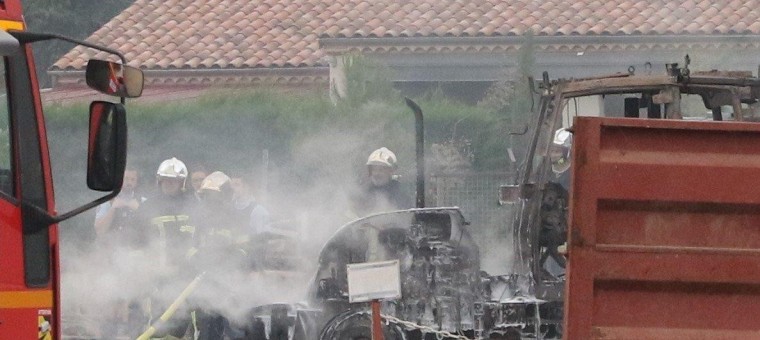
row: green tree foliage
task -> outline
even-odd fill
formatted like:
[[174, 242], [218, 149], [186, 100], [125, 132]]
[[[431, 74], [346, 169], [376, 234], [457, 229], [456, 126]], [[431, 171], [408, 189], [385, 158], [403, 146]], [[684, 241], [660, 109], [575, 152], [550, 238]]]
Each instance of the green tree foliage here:
[[[398, 153], [402, 173], [414, 174], [414, 116], [407, 106], [398, 98], [368, 102], [356, 108], [332, 104], [326, 95], [311, 93], [289, 94], [261, 91], [240, 90], [212, 93], [195, 100], [183, 102], [140, 103], [139, 100], [128, 105], [129, 141], [129, 161], [146, 171], [156, 166], [161, 159], [177, 156], [191, 163], [204, 163], [225, 168], [253, 166], [261, 160], [262, 150], [268, 150], [272, 161], [298, 178], [309, 178], [316, 174], [329, 174], [334, 157], [361, 168], [368, 153], [381, 146], [387, 146]], [[416, 99], [425, 112], [426, 134], [426, 145], [448, 141], [454, 136], [473, 141], [474, 154], [481, 158], [496, 156], [482, 154], [485, 137], [482, 133], [496, 120], [495, 116], [480, 108], [432, 96]], [[51, 157], [65, 161], [78, 159], [72, 153], [83, 152], [82, 136], [86, 136], [86, 105], [48, 105], [46, 109], [47, 123], [51, 137]], [[299, 151], [307, 145], [324, 139], [336, 141], [330, 148], [320, 150], [321, 154], [308, 164], [299, 159], [302, 155]], [[339, 145], [348, 138], [352, 141], [352, 145]], [[80, 145], [74, 151], [66, 145]], [[342, 153], [333, 157], [334, 152]]]
[[[152, 187], [156, 167], [161, 160], [175, 156], [192, 166], [200, 162], [213, 170], [240, 171], [256, 169], [261, 166], [264, 150], [268, 151], [272, 177], [269, 183], [271, 190], [291, 193], [295, 196], [323, 183], [353, 184], [366, 174], [366, 157], [375, 149], [384, 146], [394, 151], [399, 159], [399, 173], [405, 188], [412, 193], [415, 176], [415, 136], [414, 115], [385, 78], [371, 76], [373, 70], [354, 69], [361, 74], [352, 79], [365, 86], [352, 101], [333, 103], [326, 92], [279, 92], [257, 89], [219, 90], [195, 99], [165, 102], [149, 102], [139, 99], [128, 101], [129, 147], [128, 162], [142, 170], [145, 186]], [[474, 170], [504, 171], [500, 163], [489, 160], [505, 157], [504, 149], [493, 148], [493, 139], [504, 140], [504, 135], [491, 127], [501, 119], [500, 115], [481, 107], [461, 103], [444, 96], [438, 91], [414, 99], [425, 112], [426, 155], [432, 158], [431, 145], [457, 141], [467, 141], [463, 144], [475, 160]], [[82, 160], [86, 157], [87, 104], [65, 105], [48, 103], [45, 108], [50, 149], [60, 210], [64, 211], [87, 200], [82, 193], [84, 180]], [[91, 228], [92, 216], [85, 216], [73, 222], [85, 233]], [[293, 204], [298, 205], [296, 197]]]
[[[22, 4], [24, 11], [24, 15], [29, 31], [55, 33], [78, 39], [85, 39], [119, 13], [132, 4], [135, 0], [103, 0], [93, 1], [71, 0], [24, 0]], [[50, 80], [46, 72], [61, 56], [74, 47], [71, 43], [57, 41], [35, 43], [34, 47], [35, 55], [35, 61], [39, 79], [42, 87], [50, 87]]]
[[490, 139], [487, 148], [496, 153], [498, 149], [504, 151], [510, 146], [518, 158], [526, 152], [527, 135], [519, 134], [527, 130], [533, 111], [538, 99], [531, 92], [528, 79], [533, 76], [535, 67], [534, 46], [534, 41], [532, 33], [528, 31], [517, 55], [517, 67], [513, 69], [506, 69], [503, 80], [496, 82], [488, 91], [485, 97], [478, 105], [489, 110], [497, 112], [501, 118], [494, 126], [504, 138], [500, 140]]
[[392, 70], [385, 65], [374, 61], [359, 54], [353, 54], [342, 57], [345, 69], [346, 81], [346, 98], [342, 98], [340, 103], [352, 107], [356, 107], [368, 102], [380, 100], [387, 100], [395, 98], [399, 98], [399, 94], [393, 88], [391, 77]]

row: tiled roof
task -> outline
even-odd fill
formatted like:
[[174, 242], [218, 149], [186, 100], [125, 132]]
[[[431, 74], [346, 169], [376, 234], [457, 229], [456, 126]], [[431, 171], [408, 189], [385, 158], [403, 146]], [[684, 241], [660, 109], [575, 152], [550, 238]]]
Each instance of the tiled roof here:
[[[325, 66], [324, 51], [320, 49], [319, 38], [377, 38], [436, 37], [447, 38], [520, 36], [531, 30], [535, 36], [627, 36], [700, 35], [760, 35], [760, 0], [439, 0], [138, 0], [87, 39], [123, 51], [130, 63], [147, 69], [224, 68], [283, 68]], [[52, 68], [61, 70], [82, 69], [93, 51], [78, 47], [66, 54]], [[105, 53], [94, 56], [104, 58]]]

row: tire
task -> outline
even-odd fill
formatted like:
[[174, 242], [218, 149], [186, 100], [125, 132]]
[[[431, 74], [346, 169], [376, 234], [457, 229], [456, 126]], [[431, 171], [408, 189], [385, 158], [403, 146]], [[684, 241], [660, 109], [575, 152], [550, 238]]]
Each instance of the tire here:
[[[341, 314], [329, 321], [322, 331], [319, 338], [321, 340], [372, 340], [372, 334], [371, 321], [368, 313], [360, 312], [351, 311]], [[384, 339], [389, 340], [406, 340], [406, 336], [403, 330], [397, 325], [393, 323], [387, 323], [383, 322], [383, 331]]]

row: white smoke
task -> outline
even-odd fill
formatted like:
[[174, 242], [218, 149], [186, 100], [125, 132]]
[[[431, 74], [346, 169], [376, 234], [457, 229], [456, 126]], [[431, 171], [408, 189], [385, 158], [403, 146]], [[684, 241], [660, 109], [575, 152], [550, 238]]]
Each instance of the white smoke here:
[[[287, 169], [272, 163], [266, 171], [268, 187], [261, 190], [262, 204], [272, 213], [274, 225], [298, 234], [297, 242], [287, 245], [287, 255], [299, 258], [301, 264], [297, 269], [267, 270], [258, 272], [238, 267], [231, 263], [217, 263], [211, 271], [207, 271], [201, 282], [184, 304], [188, 308], [199, 307], [218, 312], [232, 321], [244, 322], [252, 307], [271, 303], [298, 303], [306, 300], [308, 286], [316, 269], [319, 251], [340, 226], [357, 217], [352, 214], [350, 198], [352, 192], [357, 189], [357, 178], [366, 175], [365, 158], [374, 149], [385, 145], [369, 137], [377, 134], [378, 130], [344, 131], [335, 130], [316, 132], [293, 147], [293, 165]], [[145, 306], [147, 298], [151, 297], [154, 319], [171, 303], [175, 300], [197, 274], [191, 270], [160, 266], [158, 259], [162, 250], [155, 241], [136, 250], [121, 244], [96, 239], [91, 249], [75, 249], [64, 240], [62, 255], [62, 297], [65, 320], [85, 319], [90, 321], [89, 334], [106, 338], [115, 334], [99, 334], [101, 327], [109, 330], [113, 322], [123, 322], [127, 303], [133, 302]], [[144, 176], [143, 189], [151, 186], [150, 176]], [[219, 164], [217, 168], [209, 168], [209, 172], [217, 170], [226, 171], [227, 165]], [[180, 309], [174, 318], [182, 317], [188, 311]], [[307, 180], [294, 181], [294, 176], [308, 176]], [[415, 143], [410, 136], [408, 143], [411, 149]], [[405, 167], [412, 167], [413, 163], [407, 160]], [[307, 184], [294, 186], [294, 182]]]
[[[287, 245], [286, 252], [300, 260], [300, 267], [259, 272], [237, 267], [232, 263], [219, 263], [205, 275], [184, 305], [188, 308], [201, 308], [218, 312], [232, 321], [242, 322], [248, 320], [251, 307], [275, 303], [298, 303], [307, 300], [307, 289], [315, 271], [320, 250], [339, 227], [356, 218], [351, 209], [351, 193], [357, 189], [357, 180], [366, 175], [366, 158], [372, 150], [385, 146], [391, 148], [399, 157], [399, 173], [403, 175], [401, 181], [410, 197], [414, 192], [414, 152], [413, 119], [408, 119], [409, 130], [400, 136], [388, 136], [383, 129], [389, 124], [402, 124], [382, 117], [390, 108], [378, 103], [371, 103], [362, 108], [375, 121], [355, 127], [331, 127], [304, 137], [291, 148], [292, 162], [285, 166], [273, 161], [265, 169], [258, 166], [254, 178], [266, 178], [266, 188], [259, 187], [259, 200], [272, 214], [275, 226], [298, 233], [297, 241]], [[158, 260], [160, 251], [155, 242], [137, 250], [118, 244], [95, 240], [92, 249], [78, 249], [64, 240], [62, 246], [62, 295], [64, 319], [82, 318], [91, 321], [90, 333], [107, 339], [115, 334], [98, 334], [100, 328], [111, 329], [113, 322], [124, 322], [126, 304], [133, 302], [144, 305], [151, 296], [154, 319], [174, 301], [200, 271], [161, 267]], [[481, 261], [484, 269], [500, 274], [509, 271], [511, 238], [500, 238], [506, 232], [484, 231], [485, 226], [472, 226], [471, 232], [481, 249]], [[209, 173], [216, 170], [226, 171], [234, 166], [229, 164], [207, 165]], [[142, 180], [143, 192], [152, 185], [151, 170]], [[188, 309], [180, 309], [174, 318], [186, 316]], [[501, 225], [509, 221], [486, 221], [490, 224]], [[72, 176], [81, 184], [83, 176]], [[217, 153], [225, 148], [213, 147]]]

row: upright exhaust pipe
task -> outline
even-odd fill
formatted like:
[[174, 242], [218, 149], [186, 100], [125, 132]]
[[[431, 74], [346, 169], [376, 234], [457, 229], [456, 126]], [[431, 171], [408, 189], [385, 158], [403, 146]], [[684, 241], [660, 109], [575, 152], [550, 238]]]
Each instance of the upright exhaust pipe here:
[[410, 99], [405, 97], [405, 101], [408, 107], [413, 111], [415, 116], [416, 138], [416, 164], [417, 170], [416, 193], [416, 208], [425, 208], [425, 174], [424, 151], [424, 139], [423, 118], [423, 114], [421, 108], [415, 102]]

